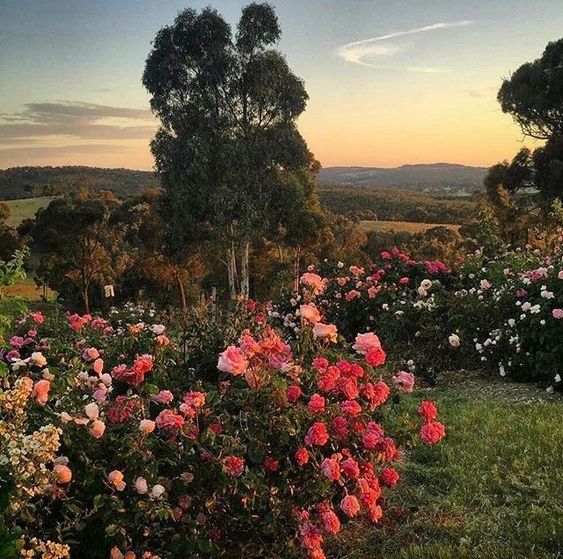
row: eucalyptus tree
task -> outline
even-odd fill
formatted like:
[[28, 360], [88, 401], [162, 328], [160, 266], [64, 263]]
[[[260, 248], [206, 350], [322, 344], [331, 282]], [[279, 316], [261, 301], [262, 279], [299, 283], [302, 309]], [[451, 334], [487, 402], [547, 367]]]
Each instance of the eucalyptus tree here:
[[235, 33], [216, 10], [207, 7], [199, 12], [189, 8], [180, 12], [172, 24], [159, 30], [146, 62], [142, 83], [151, 95], [151, 108], [160, 121], [160, 126], [150, 146], [166, 193], [161, 207], [169, 227], [169, 246], [181, 254], [200, 242], [212, 240], [221, 247], [220, 258], [228, 273], [230, 295], [234, 297], [240, 293], [248, 297], [250, 280], [249, 261], [252, 242], [279, 226], [280, 206], [287, 200], [284, 214], [288, 219], [297, 206], [308, 204], [304, 197], [296, 203], [295, 196], [286, 196], [289, 174], [312, 172], [313, 160], [296, 126], [296, 120], [305, 108], [308, 97], [302, 80], [294, 75], [283, 56], [275, 48], [281, 36], [281, 29], [273, 8], [267, 4], [253, 3], [244, 8]]

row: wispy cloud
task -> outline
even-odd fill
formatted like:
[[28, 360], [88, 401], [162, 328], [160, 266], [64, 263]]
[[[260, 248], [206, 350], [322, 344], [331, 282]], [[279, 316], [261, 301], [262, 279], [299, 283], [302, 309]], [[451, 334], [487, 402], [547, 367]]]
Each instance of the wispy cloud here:
[[394, 41], [399, 38], [409, 36], [441, 30], [467, 26], [473, 24], [473, 21], [467, 20], [450, 22], [439, 22], [424, 26], [385, 34], [370, 38], [352, 42], [345, 44], [338, 48], [337, 52], [340, 57], [348, 62], [363, 66], [374, 67], [373, 63], [366, 60], [370, 60], [376, 57], [389, 57], [405, 49], [405, 46], [397, 44]]
[[32, 140], [49, 136], [73, 137], [78, 139], [97, 140], [112, 140], [150, 138], [155, 128], [154, 119], [148, 109], [108, 106], [82, 102], [63, 101], [55, 103], [27, 103], [22, 111], [10, 114], [0, 114], [0, 144], [11, 144], [16, 138], [20, 141], [26, 138]]

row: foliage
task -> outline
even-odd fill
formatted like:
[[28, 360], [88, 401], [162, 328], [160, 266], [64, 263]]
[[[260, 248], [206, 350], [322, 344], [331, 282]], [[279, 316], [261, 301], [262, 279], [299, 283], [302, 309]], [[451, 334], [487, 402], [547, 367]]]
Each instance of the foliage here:
[[250, 291], [250, 254], [253, 244], [263, 236], [277, 235], [279, 228], [296, 229], [295, 217], [300, 215], [310, 228], [321, 218], [313, 193], [307, 195], [304, 187], [317, 166], [296, 126], [296, 119], [304, 111], [307, 98], [303, 83], [291, 71], [284, 57], [273, 48], [280, 38], [281, 30], [273, 8], [267, 4], [252, 3], [244, 8], [234, 38], [226, 21], [213, 9], [207, 8], [199, 13], [191, 9], [181, 11], [172, 25], [162, 28], [157, 34], [143, 74], [143, 83], [151, 96], [151, 107], [162, 123], [150, 147], [167, 196], [163, 200], [163, 214], [169, 225], [169, 247], [176, 253], [185, 254], [190, 248], [205, 240], [211, 240], [222, 249], [221, 260], [227, 273], [231, 298]]
[[82, 166], [63, 166], [55, 167], [27, 166], [0, 169], [0, 190], [3, 199], [10, 200], [40, 196], [49, 196], [67, 194], [71, 194], [75, 191], [86, 188], [96, 191], [111, 191], [120, 197], [127, 197], [139, 195], [147, 188], [158, 186], [158, 179], [153, 172], [124, 169], [110, 169]]
[[445, 434], [431, 401], [420, 406], [420, 418], [401, 418], [398, 406], [400, 391], [410, 391], [415, 378], [403, 372], [394, 376], [395, 390], [386, 384], [387, 373], [379, 367], [386, 357], [376, 336], [357, 336], [354, 354], [336, 343], [333, 330], [326, 339], [313, 324], [305, 326], [292, 348], [264, 323], [263, 308], [248, 308], [239, 317], [250, 329], [218, 356], [216, 380], [182, 364], [182, 355], [152, 311], [114, 313], [111, 324], [99, 317], [29, 314], [19, 320], [9, 346], [2, 352], [3, 384], [0, 394], [0, 462], [6, 470], [3, 480], [14, 484], [4, 516], [7, 529], [20, 528], [16, 544], [27, 549], [51, 548], [54, 557], [120, 557], [126, 552], [147, 558], [202, 557], [224, 553], [248, 557], [323, 557], [322, 541], [328, 544], [362, 517], [376, 523], [385, 512], [380, 505], [399, 479], [391, 465], [399, 459], [398, 444], [411, 448], [419, 436], [430, 445]]

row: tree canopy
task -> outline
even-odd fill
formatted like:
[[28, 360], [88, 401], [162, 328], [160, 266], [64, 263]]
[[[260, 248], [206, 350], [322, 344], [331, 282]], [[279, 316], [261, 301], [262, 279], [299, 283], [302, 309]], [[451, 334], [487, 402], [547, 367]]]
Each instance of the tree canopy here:
[[[226, 252], [224, 261], [228, 269], [232, 295], [239, 290], [248, 293], [248, 256], [251, 243], [261, 235], [270, 234], [280, 226], [280, 215], [288, 217], [299, 208], [307, 207], [307, 195], [298, 186], [290, 196], [287, 192], [293, 183], [287, 177], [293, 173], [311, 172], [316, 169], [314, 160], [296, 126], [296, 119], [304, 111], [308, 97], [302, 81], [292, 73], [285, 59], [274, 47], [281, 35], [278, 19], [271, 5], [254, 3], [244, 8], [235, 33], [215, 9], [206, 8], [199, 12], [189, 8], [179, 13], [172, 25], [162, 28], [157, 34], [143, 74], [143, 84], [151, 95], [151, 107], [162, 123], [150, 146], [167, 195], [162, 206], [170, 228], [171, 246], [181, 250], [210, 237], [224, 243]], [[284, 211], [280, 213], [280, 205], [285, 204]], [[237, 270], [237, 257], [241, 259]]]

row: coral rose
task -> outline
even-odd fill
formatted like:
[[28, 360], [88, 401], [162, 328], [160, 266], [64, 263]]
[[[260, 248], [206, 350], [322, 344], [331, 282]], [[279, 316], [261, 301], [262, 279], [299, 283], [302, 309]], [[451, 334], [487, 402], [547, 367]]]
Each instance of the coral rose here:
[[443, 424], [439, 422], [431, 422], [425, 424], [421, 427], [420, 434], [421, 439], [427, 444], [434, 444], [440, 441], [445, 435], [445, 428]]

